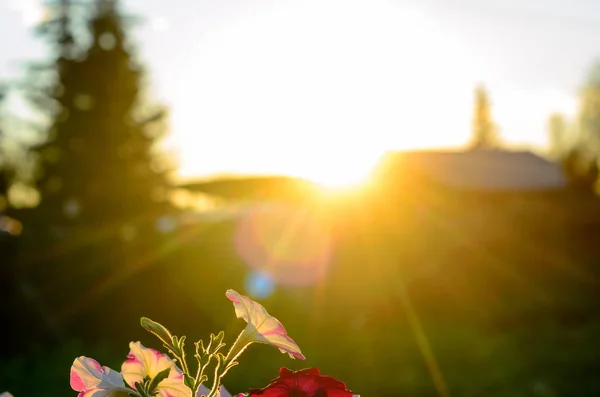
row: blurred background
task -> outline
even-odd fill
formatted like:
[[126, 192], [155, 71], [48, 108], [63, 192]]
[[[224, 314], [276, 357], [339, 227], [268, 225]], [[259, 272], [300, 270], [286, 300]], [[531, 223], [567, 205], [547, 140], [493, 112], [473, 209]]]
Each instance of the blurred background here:
[[223, 294], [230, 287], [257, 300], [282, 322], [308, 358], [306, 362], [292, 361], [273, 348], [252, 347], [225, 380], [230, 392], [265, 386], [282, 365], [294, 369], [317, 366], [363, 396], [600, 396], [600, 268], [600, 206], [598, 186], [600, 147], [600, 3], [588, 0], [534, 2], [470, 0], [170, 0], [0, 0], [0, 325], [0, 388], [19, 396], [58, 396], [71, 394], [67, 373], [74, 358], [84, 354], [118, 370], [132, 340], [161, 348], [138, 324], [145, 315], [194, 341], [224, 329], [229, 344], [244, 326]]

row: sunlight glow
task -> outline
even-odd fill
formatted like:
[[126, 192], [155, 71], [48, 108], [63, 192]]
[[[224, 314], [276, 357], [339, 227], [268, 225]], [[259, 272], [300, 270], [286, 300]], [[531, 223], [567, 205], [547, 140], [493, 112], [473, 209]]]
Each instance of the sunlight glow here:
[[[507, 88], [494, 90], [494, 117], [502, 122], [500, 126], [503, 140], [511, 142], [516, 145], [525, 144], [523, 137], [532, 137], [532, 133], [537, 133], [536, 140], [542, 142], [547, 140], [547, 129], [546, 124], [550, 115], [555, 112], [559, 112], [569, 119], [574, 119], [578, 111], [578, 99], [574, 96], [550, 89], [542, 90], [538, 92], [529, 92], [511, 87]], [[542, 120], [545, 128], [540, 128], [536, 125], [535, 120]]]
[[47, 10], [42, 0], [8, 0], [7, 4], [8, 8], [12, 9], [20, 13], [23, 24], [28, 27], [32, 27], [44, 20], [47, 16]]
[[[469, 132], [472, 102], [472, 88], [478, 79], [477, 67], [447, 33], [439, 30], [433, 21], [420, 11], [385, 0], [283, 0], [224, 25], [201, 38], [186, 59], [173, 105], [173, 141], [180, 147], [181, 175], [187, 177], [209, 172], [275, 173], [303, 177], [331, 186], [355, 183], [365, 178], [386, 150], [462, 144]], [[226, 170], [222, 164], [232, 164]]]

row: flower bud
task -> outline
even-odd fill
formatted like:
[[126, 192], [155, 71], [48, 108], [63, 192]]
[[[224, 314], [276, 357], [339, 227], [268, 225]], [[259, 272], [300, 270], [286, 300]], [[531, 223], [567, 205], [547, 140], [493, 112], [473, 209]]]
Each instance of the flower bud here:
[[159, 338], [161, 341], [169, 346], [173, 346], [173, 337], [169, 331], [162, 325], [146, 317], [142, 317], [140, 322], [142, 327]]

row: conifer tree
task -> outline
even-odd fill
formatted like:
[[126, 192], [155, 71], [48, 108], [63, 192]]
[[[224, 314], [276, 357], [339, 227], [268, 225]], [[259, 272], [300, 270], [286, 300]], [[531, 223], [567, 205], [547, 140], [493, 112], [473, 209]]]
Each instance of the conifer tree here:
[[54, 41], [57, 54], [55, 78], [51, 86], [38, 101], [50, 114], [52, 120], [46, 141], [37, 148], [40, 161], [38, 185], [42, 199], [40, 209], [57, 223], [105, 223], [112, 220], [118, 222], [143, 217], [157, 217], [168, 208], [166, 198], [168, 186], [166, 173], [153, 149], [161, 131], [164, 109], [150, 107], [145, 103], [144, 70], [136, 58], [126, 32], [126, 21], [113, 0], [96, 0], [87, 26], [92, 42], [87, 47], [73, 39], [74, 22], [69, 17], [68, 0], [62, 0], [59, 8], [60, 12], [54, 23], [54, 29], [45, 29]]
[[[29, 97], [49, 121], [42, 142], [33, 150], [38, 160], [37, 186], [41, 197], [39, 206], [29, 211], [25, 220], [20, 259], [26, 264], [28, 281], [39, 299], [32, 304], [45, 323], [45, 334], [62, 335], [66, 326], [89, 336], [97, 332], [93, 321], [86, 313], [101, 312], [108, 316], [104, 305], [91, 296], [84, 309], [74, 307], [73, 296], [87, 297], [89, 291], [115, 282], [121, 273], [139, 276], [141, 269], [134, 266], [161, 247], [165, 238], [154, 227], [156, 220], [172, 209], [167, 202], [168, 173], [154, 149], [164, 129], [164, 108], [148, 104], [144, 70], [136, 55], [126, 30], [128, 21], [121, 12], [116, 1], [97, 0], [75, 3], [70, 0], [61, 0], [53, 5], [54, 17], [39, 30], [52, 46], [54, 57], [49, 64], [34, 65], [35, 78], [30, 78]], [[123, 293], [118, 300], [124, 301], [128, 291], [112, 288], [111, 294]], [[118, 317], [118, 312], [111, 308], [111, 316]]]
[[483, 85], [478, 85], [475, 90], [475, 105], [473, 123], [473, 130], [472, 143], [475, 148], [486, 148], [495, 147], [497, 139], [493, 120], [491, 114], [491, 102], [487, 91]]

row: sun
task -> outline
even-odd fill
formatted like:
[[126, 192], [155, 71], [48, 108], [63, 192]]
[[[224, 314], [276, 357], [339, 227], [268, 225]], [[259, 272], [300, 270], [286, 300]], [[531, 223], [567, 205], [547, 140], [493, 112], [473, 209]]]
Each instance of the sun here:
[[280, 0], [230, 20], [199, 39], [182, 62], [181, 79], [172, 102], [173, 142], [179, 147], [182, 176], [217, 173], [285, 174], [302, 177], [330, 186], [343, 187], [362, 182], [387, 150], [459, 144], [464, 137], [448, 131], [469, 131], [471, 110], [471, 89], [477, 79], [473, 63], [458, 44], [421, 11], [386, 0]]
[[20, 13], [23, 24], [28, 27], [32, 27], [48, 18], [48, 14], [49, 10], [40, 2], [35, 0], [8, 0], [7, 7]]
[[375, 152], [363, 152], [356, 148], [355, 150], [344, 153], [339, 151], [328, 159], [319, 159], [308, 164], [303, 164], [296, 170], [289, 170], [291, 175], [311, 180], [321, 186], [326, 190], [333, 191], [338, 191], [351, 190], [363, 187], [369, 180], [372, 172], [375, 168], [383, 153]]

